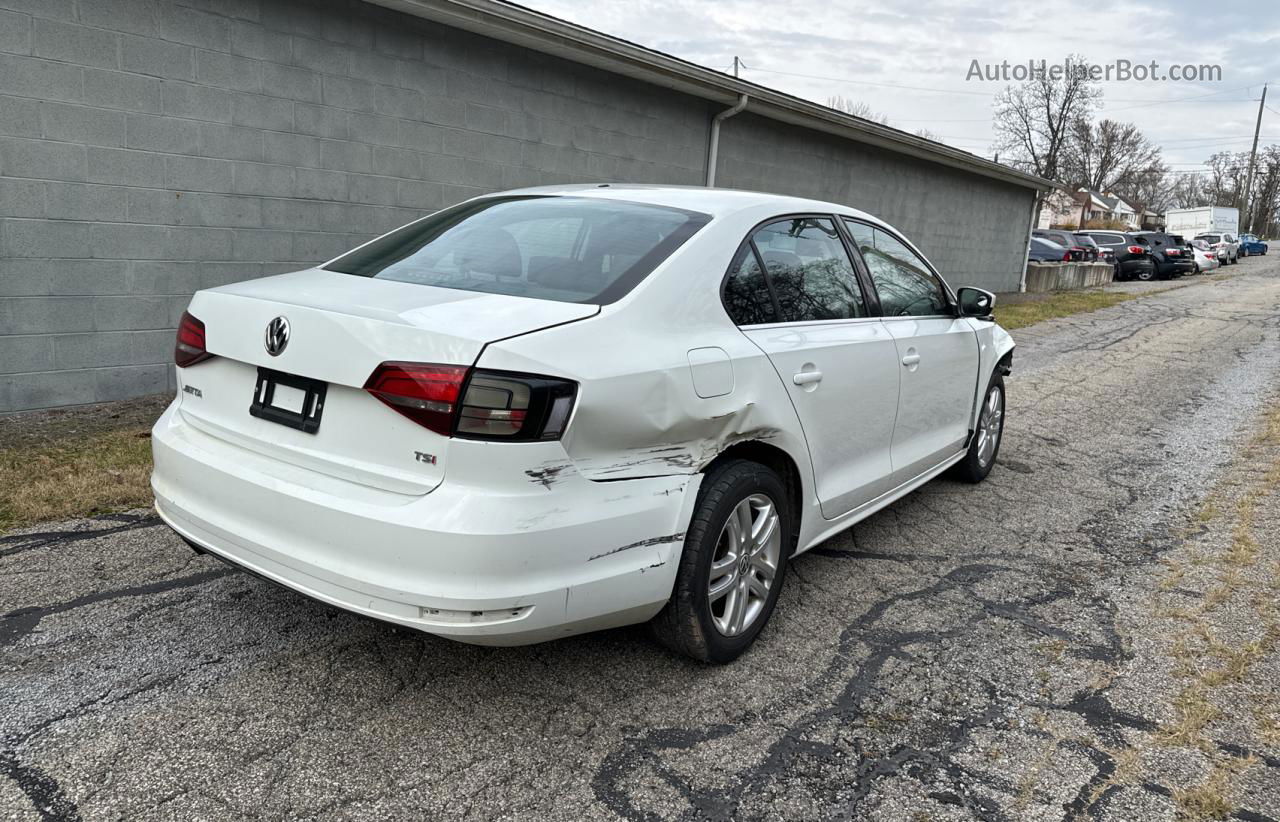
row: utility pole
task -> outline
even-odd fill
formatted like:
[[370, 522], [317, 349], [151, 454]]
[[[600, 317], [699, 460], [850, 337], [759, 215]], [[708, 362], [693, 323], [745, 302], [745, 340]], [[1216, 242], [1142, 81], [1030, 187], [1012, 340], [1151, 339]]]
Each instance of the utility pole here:
[[739, 66], [740, 64], [739, 57], [735, 55], [733, 62], [733, 74], [735, 78], [739, 78]]
[[1252, 230], [1251, 217], [1251, 189], [1255, 169], [1257, 148], [1259, 137], [1261, 121], [1265, 104], [1267, 89], [1268, 85], [1264, 84], [1259, 106], [1246, 180], [1242, 211], [1244, 215], [1244, 220], [1241, 228], [1246, 232]]

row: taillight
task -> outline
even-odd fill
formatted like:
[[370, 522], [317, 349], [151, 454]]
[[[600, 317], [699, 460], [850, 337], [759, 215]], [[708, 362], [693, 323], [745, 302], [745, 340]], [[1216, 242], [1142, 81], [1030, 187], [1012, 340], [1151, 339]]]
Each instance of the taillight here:
[[406, 417], [442, 435], [473, 439], [519, 441], [559, 439], [566, 427], [576, 393], [576, 383], [556, 378], [447, 365], [398, 362], [390, 362], [379, 365], [363, 387], [375, 397]]
[[1072, 257], [1071, 252], [1068, 250], [1064, 255], [1062, 259], [1064, 260], [1062, 261], [1071, 261]]
[[205, 327], [203, 322], [196, 318], [188, 312], [183, 313], [177, 331], [174, 358], [175, 364], [180, 367], [188, 367], [213, 357], [205, 348]]
[[367, 380], [364, 389], [394, 410], [419, 424], [444, 436], [451, 434], [457, 403], [468, 369], [463, 366], [438, 365], [400, 362], [387, 362], [380, 365]]
[[1142, 254], [1146, 251], [1142, 246], [1132, 245], [1127, 247], [1128, 253], [1135, 254]]

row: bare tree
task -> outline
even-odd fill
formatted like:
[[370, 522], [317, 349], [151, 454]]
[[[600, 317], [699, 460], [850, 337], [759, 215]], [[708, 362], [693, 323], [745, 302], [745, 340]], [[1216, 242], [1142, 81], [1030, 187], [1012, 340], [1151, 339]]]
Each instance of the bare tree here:
[[1171, 178], [1168, 182], [1166, 192], [1167, 204], [1163, 210], [1170, 208], [1189, 208], [1205, 205], [1209, 198], [1207, 187], [1206, 173], [1201, 172], [1183, 172]]
[[1163, 169], [1160, 148], [1152, 144], [1138, 128], [1132, 124], [1103, 119], [1095, 124], [1084, 118], [1078, 118], [1070, 124], [1069, 134], [1060, 165], [1061, 176], [1065, 181], [1099, 191], [1132, 189], [1141, 178]]
[[1254, 234], [1263, 235], [1273, 234], [1280, 216], [1280, 146], [1271, 145], [1259, 152], [1252, 206], [1249, 213], [1253, 216], [1250, 226], [1241, 226], [1242, 230], [1247, 230]]
[[851, 115], [857, 117], [879, 123], [883, 125], [888, 125], [889, 121], [887, 116], [874, 110], [867, 103], [838, 95], [827, 98], [827, 106]]
[[[1015, 86], [1008, 86], [996, 97], [994, 126], [998, 151], [1017, 167], [1049, 179], [1059, 179], [1062, 155], [1069, 139], [1071, 125], [1078, 120], [1089, 118], [1096, 106], [1101, 93], [1097, 83], [1081, 72], [1066, 72], [1056, 80], [1050, 72], [1043, 72], [1032, 79]], [[1069, 59], [1073, 65], [1084, 65], [1083, 56], [1073, 55]]]
[[1210, 201], [1206, 205], [1236, 204], [1244, 187], [1248, 158], [1248, 152], [1219, 152], [1210, 156], [1205, 165], [1209, 165], [1207, 196]]
[[1114, 191], [1145, 210], [1162, 213], [1170, 207], [1173, 184], [1169, 167], [1164, 164], [1162, 160], [1157, 159], [1146, 167], [1131, 175], [1114, 187]]

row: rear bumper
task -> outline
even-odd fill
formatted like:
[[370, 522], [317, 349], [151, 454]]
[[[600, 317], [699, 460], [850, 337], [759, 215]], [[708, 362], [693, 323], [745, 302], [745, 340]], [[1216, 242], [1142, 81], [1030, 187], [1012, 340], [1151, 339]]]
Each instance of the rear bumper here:
[[[605, 483], [589, 482], [565, 467], [549, 482], [512, 466], [510, 444], [470, 443], [450, 454], [450, 478], [426, 496], [411, 496], [370, 489], [275, 462], [193, 428], [174, 405], [158, 420], [153, 433], [155, 468], [152, 479], [158, 514], [179, 534], [213, 554], [310, 597], [355, 612], [454, 639], [480, 644], [515, 645], [642, 621], [656, 613], [669, 597], [700, 476], [687, 475]], [[523, 457], [563, 451], [557, 443], [531, 443]]]
[[1171, 276], [1193, 272], [1195, 267], [1194, 261], [1188, 260], [1182, 260], [1178, 261], [1168, 261], [1157, 263], [1157, 270], [1161, 276]]
[[1123, 277], [1132, 276], [1136, 275], [1142, 272], [1154, 272], [1155, 268], [1155, 264], [1149, 259], [1144, 259], [1136, 258], [1134, 259], [1123, 260], [1118, 263], [1119, 275]]

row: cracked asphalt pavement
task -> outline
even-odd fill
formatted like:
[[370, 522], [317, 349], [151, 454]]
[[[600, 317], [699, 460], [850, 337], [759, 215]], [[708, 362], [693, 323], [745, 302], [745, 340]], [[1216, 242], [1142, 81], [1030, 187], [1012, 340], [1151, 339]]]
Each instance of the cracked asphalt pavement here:
[[0, 538], [0, 816], [10, 819], [667, 819], [1280, 819], [1280, 411], [1280, 260], [1248, 258], [1222, 278], [1020, 330], [1008, 398], [1008, 425], [997, 468], [982, 486], [936, 481], [797, 560], [768, 630], [749, 654], [726, 668], [697, 665], [659, 650], [638, 627], [509, 650], [466, 646], [352, 616], [194, 554], [145, 511], [54, 524]]

